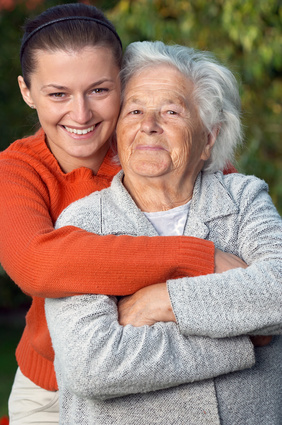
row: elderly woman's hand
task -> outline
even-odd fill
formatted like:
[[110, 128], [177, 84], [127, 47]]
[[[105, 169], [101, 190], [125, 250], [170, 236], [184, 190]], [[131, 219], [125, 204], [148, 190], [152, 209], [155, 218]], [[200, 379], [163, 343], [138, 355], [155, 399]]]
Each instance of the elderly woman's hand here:
[[[152, 325], [159, 321], [167, 322], [172, 321], [177, 322], [173, 312], [167, 289], [166, 283], [161, 283], [150, 286], [141, 289], [132, 295], [124, 297], [118, 302], [119, 323], [124, 326], [130, 324], [137, 327], [145, 325]], [[215, 273], [219, 273], [239, 267], [246, 268], [247, 264], [239, 258], [232, 254], [223, 252], [216, 248], [215, 253]]]
[[238, 257], [232, 254], [224, 252], [218, 249], [215, 249], [215, 267], [214, 272], [217, 273], [221, 273], [231, 269], [238, 268], [247, 268], [248, 266], [245, 262]]
[[152, 325], [157, 322], [161, 321], [165, 322], [172, 321], [177, 322], [174, 314], [172, 308], [167, 289], [166, 283], [162, 283], [149, 286], [141, 289], [132, 295], [124, 297], [118, 302], [119, 323], [124, 326], [130, 324], [137, 327], [145, 325]]

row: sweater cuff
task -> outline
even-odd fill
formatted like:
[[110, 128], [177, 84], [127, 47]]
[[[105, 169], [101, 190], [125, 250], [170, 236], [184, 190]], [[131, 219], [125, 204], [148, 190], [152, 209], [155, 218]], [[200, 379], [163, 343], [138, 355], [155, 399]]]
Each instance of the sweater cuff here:
[[187, 239], [184, 237], [181, 242], [183, 243], [180, 247], [180, 255], [181, 257], [178, 269], [179, 275], [176, 277], [193, 277], [197, 276], [210, 274], [214, 273], [214, 261], [215, 247], [213, 242], [202, 239], [191, 237], [187, 237]]

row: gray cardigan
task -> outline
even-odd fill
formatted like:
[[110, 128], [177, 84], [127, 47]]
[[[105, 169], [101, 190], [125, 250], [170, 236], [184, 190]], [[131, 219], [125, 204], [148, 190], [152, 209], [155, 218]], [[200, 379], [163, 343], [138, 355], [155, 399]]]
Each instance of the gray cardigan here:
[[[255, 178], [240, 175], [200, 174], [196, 181], [185, 234], [212, 240], [217, 247], [240, 256], [251, 266], [247, 269], [237, 269], [220, 274], [168, 281], [169, 292], [178, 323], [158, 323], [150, 327], [135, 328], [131, 326], [121, 327], [117, 320], [116, 298], [112, 297], [90, 295], [46, 301], [46, 315], [55, 352], [55, 365], [60, 392], [60, 424], [122, 424], [126, 425], [171, 424], [281, 425], [282, 395], [282, 340], [277, 335], [269, 346], [255, 349], [255, 366], [253, 348], [245, 334], [280, 334], [282, 322], [282, 259], [282, 222], [267, 193], [267, 184]], [[95, 193], [69, 206], [58, 219], [57, 227], [71, 224], [99, 234], [123, 234], [156, 236], [156, 230], [134, 203], [121, 182], [122, 172], [114, 178], [111, 188]]]

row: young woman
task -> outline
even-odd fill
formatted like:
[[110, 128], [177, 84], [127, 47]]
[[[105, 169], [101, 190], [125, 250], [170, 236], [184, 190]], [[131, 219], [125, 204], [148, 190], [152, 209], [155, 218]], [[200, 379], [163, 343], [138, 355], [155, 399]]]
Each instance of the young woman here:
[[0, 261], [9, 275], [24, 292], [32, 297], [32, 305], [27, 315], [26, 326], [16, 352], [16, 356], [19, 367], [9, 402], [10, 424], [58, 423], [57, 384], [53, 364], [53, 351], [44, 313], [44, 298], [89, 293], [123, 295], [130, 294], [145, 286], [181, 276], [214, 273], [214, 244], [200, 239], [185, 237], [161, 237], [97, 236], [71, 226], [62, 229], [54, 230], [53, 224], [63, 209], [70, 203], [95, 191], [109, 186], [119, 167], [113, 163], [111, 146], [120, 106], [120, 87], [119, 74], [122, 55], [121, 41], [113, 26], [100, 11], [93, 7], [82, 4], [66, 4], [49, 9], [33, 20], [27, 23], [21, 47], [22, 76], [18, 79], [21, 92], [26, 103], [37, 111], [41, 129], [34, 135], [15, 142], [0, 155]]

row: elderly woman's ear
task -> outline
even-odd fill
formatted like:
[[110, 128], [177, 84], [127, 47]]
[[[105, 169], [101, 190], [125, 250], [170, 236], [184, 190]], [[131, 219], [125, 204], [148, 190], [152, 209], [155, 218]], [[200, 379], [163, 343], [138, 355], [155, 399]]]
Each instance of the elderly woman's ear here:
[[220, 130], [220, 126], [216, 127], [212, 130], [212, 131], [207, 134], [207, 142], [203, 150], [202, 154], [202, 158], [205, 162], [206, 161], [210, 158], [212, 150], [213, 147], [215, 143]]

